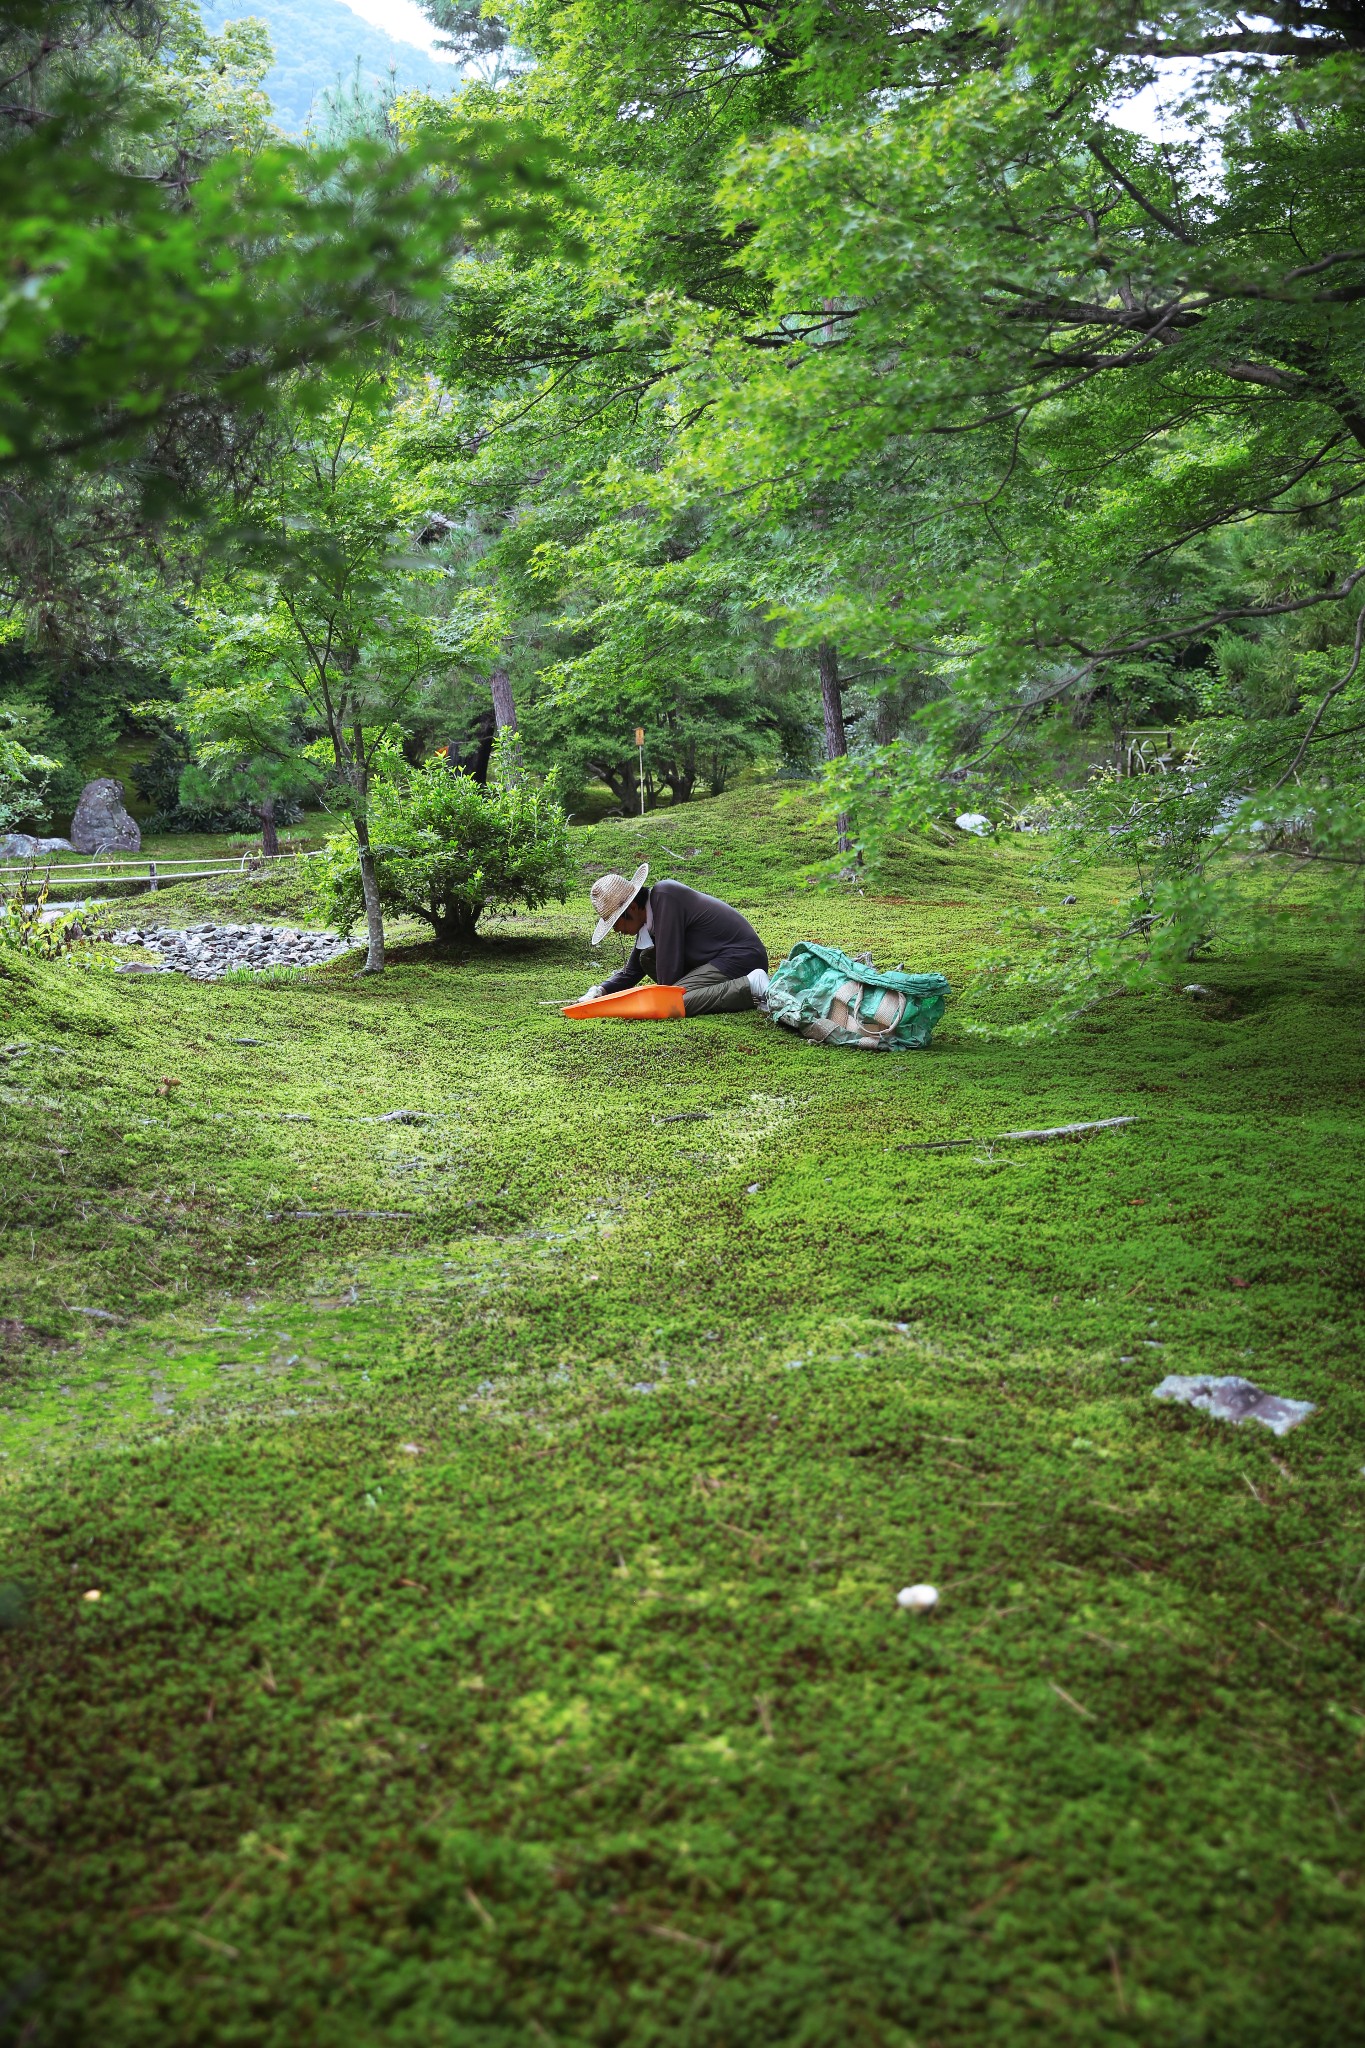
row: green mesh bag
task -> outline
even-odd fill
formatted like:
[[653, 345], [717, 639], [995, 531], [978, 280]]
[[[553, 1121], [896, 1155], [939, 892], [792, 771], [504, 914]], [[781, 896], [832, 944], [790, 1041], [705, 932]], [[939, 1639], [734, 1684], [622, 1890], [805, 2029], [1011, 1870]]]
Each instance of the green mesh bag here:
[[878, 970], [867, 955], [855, 959], [834, 948], [800, 941], [772, 973], [762, 1007], [772, 1020], [815, 1042], [878, 1051], [923, 1049], [944, 1012], [950, 984], [942, 974]]

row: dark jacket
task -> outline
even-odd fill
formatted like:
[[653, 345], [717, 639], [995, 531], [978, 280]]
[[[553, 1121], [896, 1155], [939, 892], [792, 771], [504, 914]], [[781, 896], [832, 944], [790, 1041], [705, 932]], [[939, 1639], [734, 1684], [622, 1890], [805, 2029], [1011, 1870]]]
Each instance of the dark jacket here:
[[654, 947], [642, 949], [637, 941], [626, 964], [601, 983], [605, 994], [633, 987], [648, 973], [661, 985], [677, 984], [690, 969], [713, 964], [728, 978], [744, 975], [756, 968], [768, 969], [768, 956], [756, 931], [737, 910], [716, 898], [687, 887], [674, 879], [658, 881], [647, 893], [652, 916]]

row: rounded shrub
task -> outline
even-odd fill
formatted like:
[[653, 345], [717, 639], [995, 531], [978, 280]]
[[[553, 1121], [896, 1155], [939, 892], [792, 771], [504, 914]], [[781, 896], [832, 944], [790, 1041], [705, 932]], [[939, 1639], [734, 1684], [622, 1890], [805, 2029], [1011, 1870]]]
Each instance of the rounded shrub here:
[[[514, 737], [500, 744], [487, 785], [436, 756], [419, 768], [376, 781], [370, 794], [369, 827], [381, 904], [386, 911], [414, 916], [429, 924], [439, 941], [453, 945], [473, 942], [480, 919], [487, 911], [519, 905], [533, 909], [550, 899], [565, 900], [569, 881], [567, 819], [554, 774], [535, 784], [523, 773]], [[324, 915], [347, 932], [365, 914], [355, 839], [348, 831], [333, 835], [319, 864], [319, 898]]]

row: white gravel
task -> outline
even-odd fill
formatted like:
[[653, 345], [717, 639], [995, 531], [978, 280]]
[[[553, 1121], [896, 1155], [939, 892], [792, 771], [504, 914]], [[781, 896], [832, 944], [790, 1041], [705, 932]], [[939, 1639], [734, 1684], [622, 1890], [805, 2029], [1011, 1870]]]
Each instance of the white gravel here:
[[[303, 931], [281, 926], [202, 923], [183, 928], [128, 926], [111, 933], [111, 943], [128, 946], [141, 945], [158, 958], [155, 971], [178, 972], [196, 981], [216, 981], [234, 969], [265, 970], [322, 965], [350, 950], [350, 942], [334, 932]], [[141, 963], [123, 963], [120, 971], [139, 971]]]

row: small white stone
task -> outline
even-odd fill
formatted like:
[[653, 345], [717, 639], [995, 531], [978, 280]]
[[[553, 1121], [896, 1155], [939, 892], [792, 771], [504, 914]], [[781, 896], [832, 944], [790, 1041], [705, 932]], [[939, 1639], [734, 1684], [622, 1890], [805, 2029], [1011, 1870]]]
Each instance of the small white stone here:
[[96, 1589], [92, 1589], [85, 1592], [82, 1597], [85, 1602], [92, 1603], [99, 1602], [102, 1596], [100, 1590]]
[[904, 1609], [914, 1612], [929, 1612], [937, 1605], [939, 1597], [938, 1591], [934, 1586], [927, 1584], [915, 1584], [903, 1588], [897, 1595], [898, 1604]]

